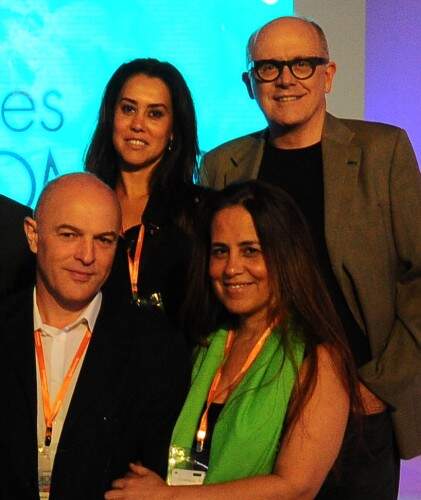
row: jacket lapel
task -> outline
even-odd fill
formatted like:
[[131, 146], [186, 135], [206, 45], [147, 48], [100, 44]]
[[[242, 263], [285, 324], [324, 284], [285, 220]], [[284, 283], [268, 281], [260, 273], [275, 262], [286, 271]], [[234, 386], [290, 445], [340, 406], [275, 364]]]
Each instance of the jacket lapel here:
[[362, 156], [362, 147], [351, 143], [355, 134], [339, 120], [327, 113], [322, 139], [323, 170], [324, 180], [324, 199], [325, 233], [326, 241], [331, 263], [335, 274], [355, 317], [363, 328], [357, 306], [353, 307], [354, 299], [353, 291], [349, 289], [349, 282], [344, 275], [343, 262], [344, 252], [351, 242], [352, 236], [348, 222], [353, 205], [352, 201], [357, 187]]
[[[120, 390], [127, 374], [131, 352], [129, 341], [124, 334], [126, 330], [122, 327], [123, 317], [118, 323], [106, 309], [104, 300], [94, 328], [93, 333], [71, 400], [60, 439], [60, 447], [68, 440], [71, 440], [72, 432], [76, 429], [85, 412], [93, 411], [107, 415], [111, 409], [119, 404]], [[119, 383], [116, 389], [116, 379]]]
[[[349, 218], [349, 214], [357, 185], [362, 155], [361, 147], [352, 143], [354, 133], [340, 120], [327, 113], [322, 138], [325, 232], [326, 241], [331, 262], [334, 272], [356, 319], [363, 326], [349, 282], [344, 275], [343, 264], [344, 251], [347, 247], [352, 237], [349, 226], [346, 222]], [[263, 155], [267, 130], [263, 130], [239, 140], [236, 148], [231, 155], [231, 164], [225, 174], [225, 185], [238, 181], [257, 178]]]
[[231, 155], [231, 163], [230, 168], [225, 171], [224, 187], [232, 183], [252, 179], [256, 179], [258, 175], [263, 155], [267, 130], [266, 129], [245, 137]]
[[[347, 230], [345, 222], [357, 184], [362, 152], [361, 148], [351, 143], [354, 133], [349, 129], [338, 119], [327, 113], [322, 139], [324, 187], [325, 234], [332, 265], [338, 269], [341, 262], [342, 252], [346, 245]], [[226, 184], [237, 181], [249, 179], [257, 179], [264, 151], [267, 129], [248, 136], [238, 143], [238, 147], [231, 155], [231, 162], [233, 167], [226, 172]]]

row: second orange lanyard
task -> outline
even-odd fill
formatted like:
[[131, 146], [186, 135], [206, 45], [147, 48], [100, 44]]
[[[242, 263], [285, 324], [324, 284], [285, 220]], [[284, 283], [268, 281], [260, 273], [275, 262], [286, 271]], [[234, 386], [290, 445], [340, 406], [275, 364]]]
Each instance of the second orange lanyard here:
[[[217, 393], [218, 386], [221, 379], [223, 369], [233, 345], [234, 339], [234, 333], [231, 329], [227, 336], [224, 353], [224, 359], [214, 376], [208, 395], [206, 408], [201, 418], [198, 431], [197, 432], [197, 451], [202, 452], [207, 433], [208, 423], [208, 412], [211, 405], [222, 392]], [[272, 331], [272, 327], [268, 327], [264, 332], [257, 342], [253, 347], [243, 365], [229, 385], [227, 389], [233, 389], [235, 386], [246, 372], [259, 354], [265, 341]]]
[[137, 300], [139, 296], [138, 283], [138, 279], [141, 266], [141, 261], [143, 245], [145, 232], [145, 227], [143, 223], [140, 226], [133, 259], [130, 254], [130, 248], [127, 249], [127, 253], [129, 273], [131, 286], [132, 295], [134, 300]]

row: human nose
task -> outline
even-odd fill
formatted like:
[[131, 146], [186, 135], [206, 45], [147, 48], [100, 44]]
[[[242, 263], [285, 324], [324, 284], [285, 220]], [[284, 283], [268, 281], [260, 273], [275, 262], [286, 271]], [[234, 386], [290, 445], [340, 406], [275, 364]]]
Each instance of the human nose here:
[[95, 260], [95, 246], [93, 240], [85, 239], [81, 239], [78, 244], [75, 254], [75, 258], [80, 261], [85, 265], [91, 265]]
[[142, 113], [138, 112], [133, 115], [131, 122], [131, 128], [135, 131], [141, 131], [145, 129], [145, 119]]
[[276, 80], [276, 84], [280, 86], [288, 86], [293, 83], [294, 83], [295, 79], [294, 75], [292, 73], [290, 68], [289, 68], [285, 63], [282, 68], [279, 70], [279, 74]]
[[242, 273], [243, 269], [243, 265], [241, 257], [239, 254], [231, 252], [228, 257], [225, 264], [224, 273], [227, 277], [231, 277]]

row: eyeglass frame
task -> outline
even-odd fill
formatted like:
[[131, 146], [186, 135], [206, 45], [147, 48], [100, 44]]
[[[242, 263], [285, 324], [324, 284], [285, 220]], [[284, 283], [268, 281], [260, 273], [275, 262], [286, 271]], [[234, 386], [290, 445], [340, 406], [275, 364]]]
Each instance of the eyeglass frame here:
[[[314, 56], [310, 57], [300, 57], [289, 60], [264, 59], [258, 60], [253, 60], [249, 63], [249, 67], [248, 72], [252, 72], [256, 79], [262, 82], [271, 82], [275, 81], [279, 77], [283, 70], [286, 65], [291, 73], [296, 80], [306, 80], [312, 77], [316, 70], [317, 66], [322, 65], [329, 63], [329, 59], [324, 57]], [[273, 64], [278, 71], [278, 73], [275, 78], [269, 79], [264, 79], [258, 74], [258, 70], [256, 68], [256, 63], [260, 65], [267, 63]], [[300, 61], [304, 61], [310, 63], [312, 70], [309, 76], [303, 77], [296, 76], [292, 68], [293, 65]]]

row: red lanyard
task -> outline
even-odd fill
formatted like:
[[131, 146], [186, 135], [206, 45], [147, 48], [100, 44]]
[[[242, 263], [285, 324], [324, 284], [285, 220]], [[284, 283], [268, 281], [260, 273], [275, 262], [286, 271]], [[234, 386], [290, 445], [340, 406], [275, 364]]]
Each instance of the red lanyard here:
[[39, 369], [43, 403], [44, 417], [46, 428], [45, 445], [49, 446], [51, 442], [53, 422], [60, 410], [66, 393], [78, 364], [89, 344], [91, 336], [90, 328], [87, 328], [84, 336], [65, 376], [62, 384], [58, 392], [53, 407], [51, 404], [48, 388], [47, 377], [43, 349], [41, 339], [41, 332], [39, 329], [34, 332], [36, 353]]
[[138, 300], [138, 279], [140, 268], [141, 258], [144, 238], [145, 228], [144, 224], [141, 223], [136, 244], [134, 258], [130, 257], [130, 250], [128, 247], [127, 251], [128, 263], [132, 294], [134, 300]]
[[[227, 336], [224, 353], [224, 360], [216, 372], [208, 393], [207, 404], [204, 412], [202, 415], [196, 437], [197, 441], [197, 451], [202, 452], [206, 437], [208, 425], [208, 411], [211, 405], [222, 392], [217, 393], [218, 386], [222, 375], [222, 371], [233, 345], [234, 337], [234, 333], [231, 329]], [[272, 325], [267, 328], [253, 347], [243, 365], [237, 373], [232, 381], [226, 389], [230, 392], [244, 375], [259, 354], [265, 341], [272, 331]]]

